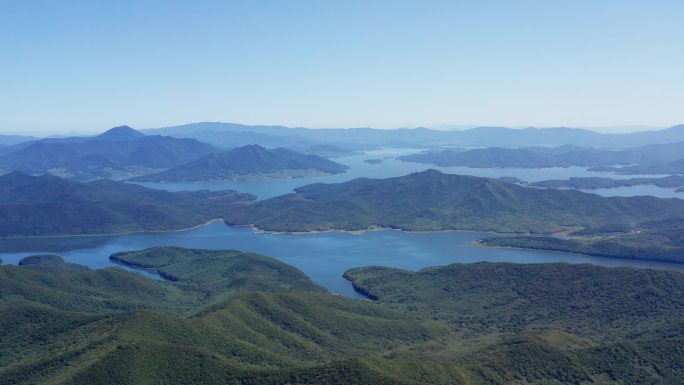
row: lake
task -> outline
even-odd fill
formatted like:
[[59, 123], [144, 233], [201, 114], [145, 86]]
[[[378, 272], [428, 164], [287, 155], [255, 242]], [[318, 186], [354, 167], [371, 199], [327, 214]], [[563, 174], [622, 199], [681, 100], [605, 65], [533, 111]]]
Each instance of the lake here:
[[[351, 167], [346, 173], [319, 177], [256, 181], [237, 181], [190, 183], [138, 183], [141, 185], [153, 188], [175, 191], [197, 190], [204, 189], [213, 190], [232, 189], [242, 192], [255, 194], [260, 200], [289, 193], [298, 187], [313, 183], [342, 183], [360, 177], [383, 178], [400, 176], [429, 169], [436, 169], [446, 173], [496, 178], [505, 176], [516, 177], [524, 181], [532, 182], [550, 179], [566, 179], [570, 177], [582, 177], [589, 176], [619, 179], [638, 177], [657, 177], [666, 175], [623, 175], [610, 172], [598, 172], [588, 171], [586, 167], [559, 167], [534, 169], [528, 168], [481, 168], [459, 167], [441, 167], [432, 165], [399, 161], [394, 157], [421, 152], [423, 149], [408, 149], [386, 148], [359, 154], [331, 159]], [[684, 194], [675, 192], [673, 188], [662, 188], [654, 186], [634, 186], [625, 188], [590, 190], [584, 191], [605, 196], [623, 196], [650, 195], [666, 198], [684, 198]], [[383, 159], [382, 163], [376, 164], [365, 163], [366, 159]]]
[[[377, 231], [358, 234], [335, 232], [301, 235], [287, 235], [256, 232], [249, 228], [228, 227], [221, 222], [215, 222], [207, 226], [187, 231], [108, 236], [62, 237], [0, 240], [0, 256], [7, 263], [16, 263], [25, 256], [38, 253], [55, 253], [63, 256], [67, 261], [86, 265], [95, 268], [110, 266], [109, 255], [122, 251], [138, 250], [156, 246], [175, 246], [212, 249], [235, 249], [268, 255], [299, 268], [315, 281], [333, 292], [353, 297], [358, 296], [342, 277], [342, 273], [349, 268], [372, 265], [380, 265], [415, 270], [431, 266], [485, 261], [496, 262], [537, 263], [552, 262], [589, 263], [605, 266], [625, 266], [684, 270], [684, 265], [593, 257], [545, 251], [488, 248], [477, 246], [473, 241], [493, 234], [473, 232], [448, 232], [416, 233], [393, 231]], [[616, 178], [634, 177], [603, 172], [591, 172], [582, 167], [532, 169], [498, 168], [438, 167], [424, 164], [401, 162], [393, 157], [422, 151], [418, 149], [381, 149], [363, 154], [341, 157], [334, 160], [350, 166], [349, 172], [337, 175], [299, 179], [203, 183], [143, 183], [147, 186], [169, 190], [230, 189], [252, 193], [263, 199], [291, 192], [295, 188], [312, 183], [338, 183], [361, 177], [381, 178], [399, 176], [432, 168], [448, 173], [492, 177], [513, 176], [529, 182], [547, 179], [563, 179], [573, 176], [606, 176]], [[683, 196], [672, 189], [664, 189], [653, 186], [637, 186], [625, 188], [592, 191], [604, 195], [652, 195], [664, 197]], [[365, 159], [384, 159], [380, 164], [366, 164]]]
[[495, 262], [540, 263], [554, 262], [589, 263], [605, 266], [625, 266], [655, 268], [670, 268], [684, 271], [684, 265], [594, 257], [535, 250], [504, 249], [480, 247], [473, 241], [493, 234], [477, 232], [445, 232], [415, 233], [387, 230], [354, 234], [342, 232], [328, 232], [315, 234], [297, 235], [263, 233], [244, 227], [230, 227], [220, 222], [214, 222], [206, 226], [186, 231], [162, 233], [148, 233], [112, 236], [65, 237], [0, 240], [0, 254], [6, 263], [16, 263], [27, 255], [50, 252], [62, 255], [67, 261], [86, 265], [96, 269], [112, 265], [108, 258], [111, 254], [122, 251], [137, 250], [157, 246], [174, 246], [213, 249], [235, 249], [268, 255], [299, 268], [316, 282], [326, 287], [332, 292], [353, 297], [357, 297], [350, 284], [342, 278], [343, 272], [349, 268], [372, 265], [380, 265], [415, 270], [429, 266], [486, 261]]

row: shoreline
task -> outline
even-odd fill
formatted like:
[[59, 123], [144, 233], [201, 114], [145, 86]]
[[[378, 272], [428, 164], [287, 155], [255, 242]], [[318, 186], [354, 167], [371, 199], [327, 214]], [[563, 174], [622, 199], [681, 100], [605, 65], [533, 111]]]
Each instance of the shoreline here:
[[309, 173], [296, 173], [291, 175], [287, 174], [282, 175], [278, 174], [269, 174], [237, 176], [230, 178], [195, 180], [166, 180], [162, 179], [158, 180], [134, 180], [135, 178], [124, 180], [128, 183], [137, 184], [147, 183], [160, 184], [201, 184], [220, 183], [243, 182], [263, 182], [283, 180], [290, 180], [312, 178], [331, 176], [346, 173], [347, 170], [336, 173], [325, 172], [321, 171]]
[[561, 232], [541, 234], [529, 233], [512, 233], [498, 232], [490, 230], [476, 230], [456, 229], [434, 230], [407, 230], [399, 228], [383, 227], [373, 227], [364, 229], [352, 230], [333, 229], [321, 230], [297, 231], [277, 231], [267, 230], [260, 228], [254, 224], [240, 225], [226, 223], [227, 226], [239, 228], [251, 228], [254, 232], [279, 235], [309, 235], [336, 232], [351, 234], [356, 235], [361, 235], [369, 232], [386, 231], [392, 231], [413, 234], [436, 233], [461, 232], [483, 233], [495, 235], [518, 236], [563, 236], [566, 232], [574, 230], [565, 230]]
[[[649, 263], [651, 262], [669, 265], [682, 266], [684, 262], [680, 262], [668, 260], [656, 259], [633, 258], [616, 256], [605, 255], [586, 253], [580, 253], [568, 251], [550, 249], [536, 248], [528, 248], [512, 246], [507, 246], [489, 245], [482, 242], [484, 240], [480, 239], [473, 242], [475, 246], [480, 248], [503, 249], [531, 251], [550, 252], [576, 256], [590, 257], [595, 258], [620, 260], [635, 261], [639, 261]], [[666, 266], [661, 268], [666, 269]], [[591, 262], [585, 262], [591, 264]]]
[[[286, 232], [270, 231], [261, 229], [255, 225], [233, 225], [226, 223], [226, 226], [250, 228], [256, 233], [272, 234], [277, 235], [310, 235], [337, 232], [355, 235], [362, 235], [368, 232], [381, 231], [393, 231], [405, 233], [436, 233], [459, 232], [482, 233], [507, 236], [513, 237], [518, 236], [553, 236], [561, 238], [566, 237], [568, 233], [575, 230], [566, 230], [559, 232], [547, 234], [515, 233], [504, 233], [489, 231], [467, 230], [451, 230], [415, 231], [392, 228], [385, 228], [379, 227], [360, 230], [338, 230], [334, 229], [328, 230], [315, 230], [303, 232]], [[608, 259], [634, 261], [652, 262], [676, 266], [684, 265], [684, 262], [680, 262], [668, 260], [654, 259], [632, 258], [615, 256], [603, 255], [548, 249], [489, 245], [483, 242], [485, 238], [474, 240], [471, 244], [477, 248], [505, 249], [548, 252], [559, 253], [568, 255]], [[664, 265], [662, 268], [667, 269]]]
[[169, 233], [189, 231], [207, 226], [218, 221], [223, 221], [223, 218], [214, 218], [207, 222], [186, 228], [170, 230], [148, 230], [130, 231], [111, 233], [85, 234], [50, 235], [20, 236], [0, 237], [0, 240], [36, 239], [55, 238], [64, 238], [87, 237], [99, 237], [118, 236], [127, 235], [144, 234]]

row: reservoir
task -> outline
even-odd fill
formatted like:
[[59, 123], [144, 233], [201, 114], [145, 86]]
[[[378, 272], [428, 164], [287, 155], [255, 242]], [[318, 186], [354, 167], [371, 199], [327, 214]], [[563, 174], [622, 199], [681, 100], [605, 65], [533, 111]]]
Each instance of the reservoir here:
[[480, 247], [474, 241], [493, 234], [487, 233], [459, 231], [416, 233], [386, 230], [354, 234], [343, 232], [328, 232], [299, 235], [262, 233], [246, 227], [228, 227], [223, 222], [217, 221], [206, 226], [186, 231], [159, 233], [147, 233], [111, 236], [58, 237], [50, 238], [10, 239], [0, 240], [0, 257], [7, 263], [15, 264], [25, 256], [38, 253], [55, 253], [64, 257], [66, 261], [86, 265], [92, 268], [100, 268], [113, 265], [108, 259], [111, 254], [122, 251], [138, 250], [158, 246], [175, 246], [191, 248], [220, 249], [234, 249], [262, 254], [279, 259], [300, 269], [314, 281], [335, 293], [355, 297], [355, 292], [342, 276], [343, 272], [349, 268], [373, 265], [387, 266], [415, 270], [427, 267], [453, 263], [492, 262], [531, 263], [589, 263], [604, 266], [628, 266], [646, 268], [669, 268], [684, 271], [684, 265], [622, 259], [594, 257], [547, 251]]
[[[92, 268], [112, 266], [107, 257], [116, 252], [138, 250], [158, 246], [173, 246], [207, 249], [236, 249], [270, 256], [301, 269], [314, 281], [326, 287], [332, 292], [354, 297], [354, 290], [342, 277], [344, 271], [353, 267], [379, 265], [413, 270], [452, 263], [495, 262], [530, 263], [588, 263], [605, 266], [628, 266], [646, 268], [670, 268], [684, 271], [684, 264], [675, 264], [584, 256], [548, 251], [490, 248], [478, 246], [475, 241], [493, 234], [474, 232], [445, 232], [415, 233], [386, 230], [354, 234], [343, 232], [330, 232], [300, 235], [262, 233], [249, 228], [226, 226], [223, 222], [218, 221], [205, 226], [186, 231], [103, 236], [85, 236], [18, 239], [0, 239], [0, 257], [7, 263], [16, 263], [25, 256], [40, 253], [54, 253], [63, 256], [66, 261], [86, 265]], [[381, 149], [361, 154], [352, 155], [333, 159], [350, 167], [348, 172], [336, 175], [298, 179], [193, 183], [141, 183], [148, 187], [171, 190], [231, 189], [254, 194], [263, 199], [292, 192], [294, 188], [313, 183], [339, 183], [360, 177], [381, 178], [399, 176], [432, 168], [448, 173], [492, 177], [515, 177], [528, 182], [550, 179], [564, 179], [574, 176], [606, 176], [614, 178], [637, 177], [638, 175], [618, 175], [606, 172], [592, 172], [580, 167], [531, 169], [511, 168], [487, 168], [443, 167], [397, 161], [394, 157], [422, 151], [418, 149]], [[662, 197], [682, 197], [684, 194], [653, 186], [634, 186], [629, 188], [608, 189], [593, 191], [602, 195], [652, 195]], [[366, 163], [366, 159], [381, 159], [382, 163], [374, 164]]]

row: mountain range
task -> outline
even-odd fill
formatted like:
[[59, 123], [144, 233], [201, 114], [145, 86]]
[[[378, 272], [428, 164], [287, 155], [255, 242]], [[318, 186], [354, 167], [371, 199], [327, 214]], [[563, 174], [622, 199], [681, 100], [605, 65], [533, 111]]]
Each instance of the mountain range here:
[[[388, 130], [364, 128], [312, 129], [298, 127], [296, 128], [281, 126], [252, 126], [233, 123], [202, 122], [176, 126], [142, 130], [147, 133], [196, 138], [200, 139], [220, 137], [221, 133], [249, 133], [264, 135], [279, 146], [288, 146], [297, 141], [312, 141], [318, 143], [336, 144], [342, 147], [360, 149], [381, 146], [414, 147], [418, 146], [427, 147], [453, 146], [458, 147], [488, 147], [495, 146], [518, 147], [540, 146], [549, 147], [570, 144], [585, 147], [596, 147], [616, 149], [654, 144], [660, 144], [684, 141], [684, 124], [661, 130], [642, 131], [624, 134], [604, 134], [589, 130], [563, 127], [514, 129], [503, 127], [478, 127], [466, 130], [448, 131], [423, 128], [411, 128]], [[224, 135], [228, 141], [231, 136]]]
[[259, 177], [296, 177], [343, 173], [348, 167], [316, 155], [307, 155], [283, 148], [267, 149], [259, 145], [249, 145], [234, 149], [210, 154], [185, 164], [180, 165], [158, 173], [141, 176], [132, 179], [133, 181], [146, 182], [152, 181], [159, 182], [189, 182], [227, 180], [235, 180]]
[[123, 177], [167, 168], [191, 161], [220, 150], [210, 145], [193, 139], [153, 135], [147, 136], [127, 126], [113, 128], [100, 135], [92, 137], [51, 138], [23, 143], [7, 148], [0, 153], [0, 168], [9, 171], [19, 171], [32, 174], [51, 173], [85, 180], [101, 177]]
[[644, 168], [662, 168], [675, 162], [680, 161], [684, 162], [684, 141], [671, 143], [649, 145], [620, 150], [613, 150], [589, 148], [585, 148], [569, 145], [549, 148], [543, 147], [508, 148], [491, 147], [482, 149], [462, 150], [447, 149], [430, 151], [399, 157], [402, 161], [434, 164], [440, 166], [462, 166], [483, 168], [494, 167], [509, 167], [532, 168], [582, 166], [606, 166], [619, 171], [624, 169], [612, 167], [616, 165], [639, 165], [624, 168], [627, 170], [633, 170], [637, 171]]

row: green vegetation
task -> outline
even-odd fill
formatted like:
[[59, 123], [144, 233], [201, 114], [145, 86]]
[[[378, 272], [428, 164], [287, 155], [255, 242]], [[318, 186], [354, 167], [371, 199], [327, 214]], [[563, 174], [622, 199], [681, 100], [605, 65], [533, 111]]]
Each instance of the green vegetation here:
[[361, 230], [378, 227], [420, 231], [441, 230], [478, 230], [514, 233], [551, 233], [567, 230], [598, 227], [614, 224], [635, 224], [648, 220], [656, 220], [684, 214], [684, 201], [676, 199], [661, 199], [650, 197], [606, 197], [569, 190], [527, 188], [493, 179], [468, 176], [442, 174], [435, 169], [396, 178], [378, 179], [361, 178], [338, 184], [314, 184], [298, 188], [294, 193], [246, 205], [235, 205], [226, 211], [225, 217], [227, 224], [242, 225], [254, 225], [262, 229], [272, 231]]
[[65, 263], [60, 257], [52, 256], [48, 258], [26, 257], [19, 266], [7, 265], [0, 266], [0, 303], [10, 303], [14, 301], [30, 301], [52, 306], [56, 309], [77, 312], [98, 312], [127, 311], [141, 309], [163, 309], [169, 311], [181, 311], [189, 309], [200, 301], [194, 293], [186, 293], [172, 285], [162, 284], [136, 273], [128, 272], [118, 268], [109, 268], [97, 270], [91, 270], [84, 266]]
[[424, 269], [417, 272], [381, 267], [368, 267], [348, 270], [345, 274], [357, 290], [385, 305], [408, 311], [422, 317], [445, 321], [462, 332], [481, 334], [547, 329], [561, 330], [579, 336], [600, 340], [668, 335], [684, 331], [681, 317], [684, 306], [684, 274], [677, 272], [622, 268], [604, 268], [591, 265], [544, 264], [477, 263], [468, 265], [458, 264]]
[[237, 193], [231, 190], [219, 191], [175, 192], [162, 191], [110, 180], [97, 180], [86, 184], [49, 175], [35, 176], [15, 172], [0, 176], [0, 237], [94, 234], [146, 231], [178, 230], [203, 224], [219, 216], [219, 212], [234, 203], [252, 200], [253, 195]]
[[[337, 359], [380, 352], [399, 346], [423, 342], [444, 333], [446, 329], [436, 326], [426, 326], [411, 317], [370, 303], [327, 294], [295, 269], [266, 257], [229, 251], [225, 252], [163, 248], [121, 255], [142, 264], [157, 265], [179, 272], [178, 280], [162, 282], [146, 279], [138, 274], [115, 268], [94, 271], [67, 264], [55, 257], [33, 257], [19, 266], [0, 267], [0, 384], [43, 383], [76, 384], [129, 383], [133, 384], [160, 383], [154, 378], [164, 378], [175, 383], [224, 383], [225, 377], [258, 376], [265, 370], [319, 364]], [[222, 277], [224, 283], [253, 280], [262, 289], [275, 291], [244, 291], [257, 285], [246, 283], [242, 285], [214, 283], [215, 277]], [[221, 289], [210, 301], [199, 294]], [[197, 368], [218, 369], [215, 375]], [[190, 263], [182, 265], [185, 257], [192, 258]], [[35, 267], [42, 264], [50, 265], [49, 269]]]
[[185, 290], [202, 292], [207, 297], [226, 292], [245, 291], [265, 291], [274, 292], [295, 290], [324, 291], [322, 288], [312, 283], [309, 278], [297, 269], [274, 259], [256, 254], [236, 251], [223, 251], [188, 249], [173, 247], [157, 247], [141, 251], [118, 253], [110, 256], [110, 260], [132, 267], [144, 269], [157, 274]]
[[681, 384], [684, 373], [684, 328], [680, 320], [684, 307], [684, 275], [677, 272], [603, 268], [586, 265], [522, 265], [485, 263], [425, 269], [418, 272], [376, 267], [349, 270], [345, 276], [376, 301], [353, 300], [329, 294], [309, 281], [300, 271], [264, 256], [240, 252], [158, 248], [112, 256], [113, 260], [166, 275], [167, 281], [157, 281], [117, 268], [93, 270], [62, 262], [57, 256], [35, 256], [24, 259], [19, 266], [0, 266], [0, 384], [136, 384], [395, 384], [402, 385], [453, 384], [472, 385], [503, 384]]
[[575, 231], [564, 237], [523, 236], [509, 237], [491, 237], [479, 241], [486, 246], [511, 247], [550, 250], [607, 257], [650, 260], [680, 263], [684, 262], [684, 220], [679, 217], [675, 217], [664, 220], [642, 222], [637, 225], [618, 224], [592, 228]]
[[536, 249], [558, 251], [606, 257], [649, 260], [680, 263], [684, 262], [684, 226], [674, 221], [644, 222], [635, 228], [631, 227], [615, 226], [584, 230], [571, 233], [569, 237], [532, 236], [498, 237], [485, 238], [479, 242], [484, 245], [491, 246]]
[[280, 148], [270, 150], [258, 145], [250, 145], [223, 152], [210, 154], [189, 163], [174, 167], [156, 174], [150, 174], [131, 179], [138, 181], [184, 182], [243, 179], [250, 177], [286, 177], [321, 174], [335, 174], [344, 172], [348, 167], [316, 155], [302, 154], [288, 149]]

